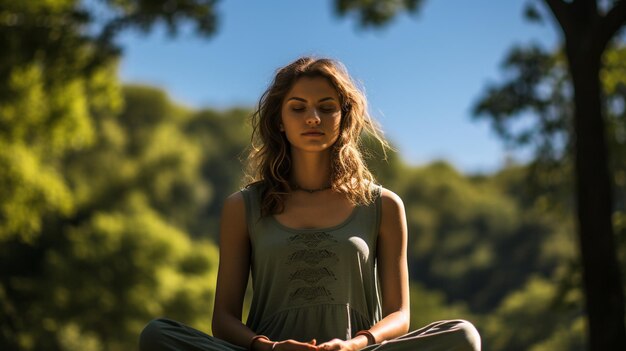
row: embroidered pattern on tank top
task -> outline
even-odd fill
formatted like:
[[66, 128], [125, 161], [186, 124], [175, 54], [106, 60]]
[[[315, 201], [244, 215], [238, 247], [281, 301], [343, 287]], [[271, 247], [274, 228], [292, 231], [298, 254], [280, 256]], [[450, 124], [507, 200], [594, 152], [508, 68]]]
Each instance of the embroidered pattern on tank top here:
[[312, 233], [295, 233], [287, 238], [287, 246], [293, 250], [287, 257], [286, 263], [290, 272], [288, 279], [288, 299], [290, 304], [297, 305], [316, 302], [334, 301], [333, 294], [330, 288], [337, 279], [334, 269], [339, 262], [339, 258], [337, 254], [332, 248], [336, 246], [337, 240], [331, 235], [325, 232], [316, 232]]
[[290, 275], [289, 280], [292, 281], [301, 280], [309, 284], [314, 284], [318, 282], [322, 279], [329, 277], [337, 280], [334, 273], [326, 267], [320, 268], [308, 268], [300, 269]]
[[316, 233], [302, 234], [297, 234], [292, 236], [288, 239], [291, 244], [296, 244], [301, 243], [310, 248], [318, 246], [321, 242], [328, 242], [337, 243], [337, 240], [334, 239], [333, 236], [325, 232], [314, 232]]
[[289, 255], [288, 260], [291, 263], [305, 262], [309, 265], [314, 266], [322, 263], [331, 262], [337, 262], [338, 260], [336, 253], [333, 252], [326, 249], [319, 250], [315, 249], [302, 249], [304, 250], [299, 250]]

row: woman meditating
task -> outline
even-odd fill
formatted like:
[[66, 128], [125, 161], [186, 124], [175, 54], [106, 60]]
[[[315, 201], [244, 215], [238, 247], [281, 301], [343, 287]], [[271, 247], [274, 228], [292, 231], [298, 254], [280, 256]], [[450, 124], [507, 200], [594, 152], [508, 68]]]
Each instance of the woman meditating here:
[[[365, 131], [386, 145], [368, 112], [365, 96], [356, 86], [342, 65], [334, 60], [303, 57], [278, 70], [273, 82], [261, 98], [253, 117], [253, 145], [248, 159], [251, 181], [244, 189], [230, 196], [224, 203], [220, 229], [220, 258], [211, 336], [170, 319], [155, 319], [146, 326], [140, 337], [140, 350], [145, 351], [174, 350], [256, 350], [260, 351], [373, 350], [480, 350], [480, 336], [472, 324], [462, 320], [439, 321], [409, 333], [409, 287], [407, 263], [407, 225], [402, 200], [393, 192], [378, 185], [364, 163], [360, 148], [360, 136]], [[241, 319], [244, 296], [250, 272], [252, 277], [253, 297], [248, 319], [244, 325]]]

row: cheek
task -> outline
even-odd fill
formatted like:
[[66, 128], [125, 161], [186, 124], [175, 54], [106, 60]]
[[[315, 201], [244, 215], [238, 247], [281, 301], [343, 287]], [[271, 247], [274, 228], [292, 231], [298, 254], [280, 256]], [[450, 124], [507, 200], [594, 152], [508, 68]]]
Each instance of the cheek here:
[[343, 130], [342, 126], [344, 123], [345, 122], [341, 116], [338, 116], [334, 122], [334, 129], [337, 134], [341, 134], [342, 128]]
[[334, 124], [333, 129], [333, 134], [332, 144], [335, 144], [338, 140], [342, 138], [342, 134], [341, 121], [339, 120]]

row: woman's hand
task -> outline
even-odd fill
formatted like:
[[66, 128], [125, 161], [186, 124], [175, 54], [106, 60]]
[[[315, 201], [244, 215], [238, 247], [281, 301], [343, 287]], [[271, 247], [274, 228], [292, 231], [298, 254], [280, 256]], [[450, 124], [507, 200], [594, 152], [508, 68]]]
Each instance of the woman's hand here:
[[357, 343], [355, 339], [352, 339], [347, 341], [339, 339], [333, 339], [329, 341], [319, 345], [317, 348], [318, 351], [355, 351], [359, 350], [363, 347]]
[[316, 346], [316, 340], [314, 339], [308, 342], [301, 342], [289, 339], [289, 340], [280, 341], [280, 342], [267, 341], [263, 340], [262, 342], [265, 344], [269, 344], [269, 347], [264, 347], [263, 350], [280, 351], [317, 351], [318, 349]]

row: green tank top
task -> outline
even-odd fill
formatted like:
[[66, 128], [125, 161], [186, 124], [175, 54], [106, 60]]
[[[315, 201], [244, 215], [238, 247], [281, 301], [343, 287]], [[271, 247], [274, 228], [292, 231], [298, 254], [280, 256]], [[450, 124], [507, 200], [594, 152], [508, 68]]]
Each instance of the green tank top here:
[[253, 294], [251, 309], [246, 324], [258, 334], [266, 335], [272, 340], [293, 339], [303, 341], [315, 339], [320, 343], [334, 338], [351, 339], [358, 330], [367, 329], [381, 319], [381, 305], [376, 264], [376, 247], [381, 215], [380, 187], [376, 188], [375, 201], [367, 206], [356, 206], [351, 214], [344, 222], [332, 227], [317, 229], [295, 229], [284, 226], [272, 216], [260, 217], [260, 184], [254, 184], [242, 190], [246, 208], [246, 217], [251, 246], [251, 263]]

